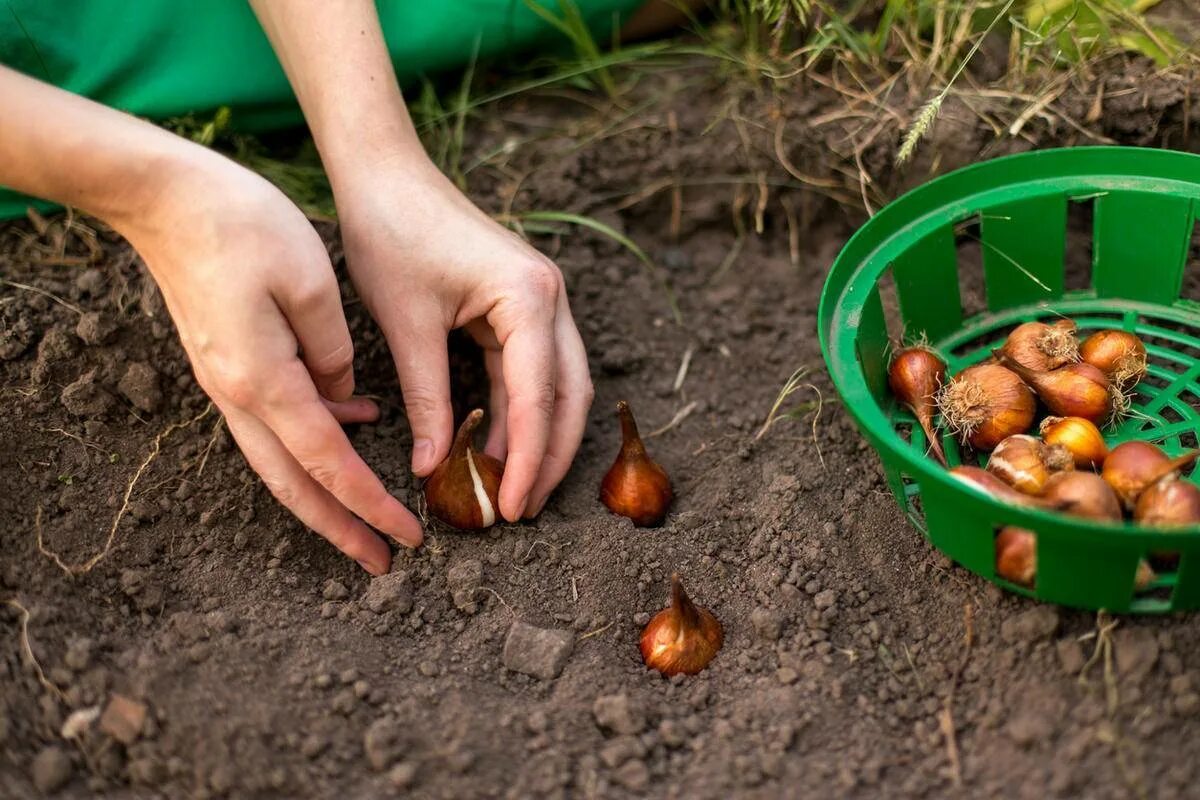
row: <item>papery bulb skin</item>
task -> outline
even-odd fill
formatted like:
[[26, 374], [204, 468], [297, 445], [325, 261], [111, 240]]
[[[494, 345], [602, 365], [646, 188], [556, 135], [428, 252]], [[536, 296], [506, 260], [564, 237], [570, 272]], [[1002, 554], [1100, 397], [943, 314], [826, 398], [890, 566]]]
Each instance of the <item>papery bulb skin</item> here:
[[483, 410], [477, 409], [469, 414], [458, 429], [449, 454], [445, 460], [435, 468], [426, 481], [424, 487], [426, 505], [430, 514], [445, 523], [461, 530], [476, 530], [491, 527], [499, 518], [498, 494], [504, 467], [503, 463], [494, 457], [475, 451], [472, 444], [473, 434], [483, 417]]
[[1192, 450], [1173, 459], [1158, 447], [1146, 442], [1134, 440], [1120, 444], [1113, 448], [1105, 460], [1101, 474], [1103, 478], [1114, 490], [1127, 510], [1134, 510], [1140, 494], [1159, 480], [1193, 463], [1200, 454], [1200, 450]]
[[1072, 454], [1077, 468], [1084, 469], [1100, 469], [1109, 451], [1102, 434], [1095, 424], [1080, 417], [1057, 417], [1053, 416], [1043, 419], [1039, 430], [1046, 444], [1062, 446]]
[[651, 527], [659, 525], [665, 517], [673, 497], [671, 482], [665, 471], [647, 455], [629, 404], [621, 400], [617, 405], [617, 412], [621, 423], [622, 441], [620, 450], [612, 466], [602, 480], [599, 498], [613, 513], [627, 517], [640, 527]]
[[721, 649], [723, 642], [723, 631], [720, 623], [711, 612], [694, 604], [684, 590], [678, 575], [673, 575], [671, 583], [671, 605], [654, 616], [643, 630], [640, 639], [640, 648], [644, 663], [667, 676], [679, 674], [693, 675], [701, 671]]
[[1099, 521], [1119, 521], [1123, 518], [1121, 505], [1114, 491], [1102, 478], [1094, 473], [1081, 471], [1059, 473], [1049, 477], [1042, 498], [1063, 513]]
[[1052, 323], [1036, 322], [1027, 322], [1014, 329], [1000, 350], [1006, 356], [1019, 365], [1036, 371], [1048, 371], [1079, 360], [1079, 349], [1076, 324], [1068, 319], [1061, 319]]
[[1065, 448], [1055, 445], [1048, 445], [1035, 437], [1025, 434], [1016, 434], [1001, 441], [993, 451], [987, 463], [987, 470], [1021, 492], [1032, 495], [1041, 495], [1050, 476], [1058, 472], [1074, 470], [1074, 458]]
[[1127, 408], [1128, 401], [1123, 395], [1113, 389], [1106, 376], [1094, 366], [1084, 363], [1074, 363], [1049, 371], [1035, 371], [1016, 363], [997, 352], [1003, 364], [1014, 372], [1031, 387], [1052, 414], [1065, 417], [1081, 417], [1099, 426], [1114, 417], [1114, 411], [1120, 413]]
[[1183, 528], [1200, 526], [1200, 488], [1190, 482], [1169, 476], [1154, 483], [1140, 494], [1134, 510], [1134, 520], [1140, 524], [1153, 527], [1172, 528]]
[[1096, 367], [1106, 374], [1110, 381], [1126, 390], [1137, 384], [1147, 372], [1147, 351], [1143, 342], [1134, 334], [1126, 331], [1109, 329], [1097, 331], [1087, 338], [1080, 349], [1080, 356], [1083, 361]]
[[925, 434], [931, 451], [942, 467], [947, 465], [940, 438], [932, 423], [936, 406], [935, 397], [945, 383], [946, 363], [928, 348], [915, 346], [898, 350], [889, 364], [889, 387], [898, 401], [912, 412]]
[[977, 450], [989, 451], [1010, 435], [1026, 432], [1033, 423], [1036, 407], [1034, 395], [1017, 374], [1001, 365], [984, 363], [965, 369], [948, 382], [938, 394], [937, 403], [947, 426], [963, 441]]
[[1009, 504], [1049, 509], [1053, 507], [1042, 498], [1021, 492], [1014, 488], [986, 469], [968, 465], [961, 465], [952, 468], [948, 471], [951, 476], [970, 485], [983, 492]]
[[1000, 531], [995, 540], [996, 564], [996, 572], [998, 576], [1014, 583], [1029, 587], [1033, 586], [1036, 575], [1036, 538], [1034, 533], [1026, 529], [1008, 525]]

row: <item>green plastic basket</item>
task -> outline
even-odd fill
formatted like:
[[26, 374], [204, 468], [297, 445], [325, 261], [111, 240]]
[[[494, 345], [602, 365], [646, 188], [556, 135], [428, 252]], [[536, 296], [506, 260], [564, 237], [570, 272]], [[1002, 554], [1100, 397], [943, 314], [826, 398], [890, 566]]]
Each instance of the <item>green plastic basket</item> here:
[[[926, 441], [911, 415], [897, 404], [887, 388], [886, 371], [894, 340], [922, 335], [947, 360], [950, 374], [985, 359], [1019, 322], [1065, 314], [1079, 324], [1081, 336], [1101, 327], [1135, 331], [1148, 346], [1149, 374], [1136, 388], [1133, 414], [1105, 436], [1111, 444], [1130, 439], [1152, 440], [1173, 455], [1196, 445], [1200, 421], [1200, 304], [1181, 297], [1189, 250], [1200, 209], [1200, 156], [1163, 150], [1095, 147], [1031, 152], [977, 164], [925, 184], [885, 207], [851, 238], [832, 267], [820, 301], [819, 330], [824, 355], [834, 383], [861, 430], [879, 454], [889, 486], [907, 515], [939, 550], [977, 574], [1017, 593], [1064, 605], [1121, 612], [1151, 613], [1200, 607], [1200, 529], [1169, 533], [1126, 524], [1088, 522], [1060, 514], [1006, 505], [966, 486], [925, 455]], [[1010, 583], [995, 575], [994, 536], [1000, 527], [1011, 523], [1037, 533], [1037, 578], [1032, 589]], [[1068, 209], [1073, 202], [1093, 204], [1091, 274], [1086, 288], [1067, 289]], [[960, 292], [960, 233], [977, 220], [986, 309], [965, 317]], [[1178, 567], [1139, 591], [1133, 583], [1139, 561], [1153, 550], [1179, 552]], [[881, 290], [898, 301], [899, 316], [890, 332]], [[963, 457], [952, 437], [942, 437], [952, 467]]]

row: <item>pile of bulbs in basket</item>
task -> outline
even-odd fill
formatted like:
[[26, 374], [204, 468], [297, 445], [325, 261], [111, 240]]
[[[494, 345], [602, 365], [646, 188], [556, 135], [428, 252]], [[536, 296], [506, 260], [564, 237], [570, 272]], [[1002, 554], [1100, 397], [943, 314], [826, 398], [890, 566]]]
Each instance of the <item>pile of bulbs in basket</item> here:
[[[1200, 454], [1198, 449], [1173, 458], [1153, 444], [1131, 440], [1110, 448], [1099, 428], [1113, 425], [1129, 412], [1129, 392], [1146, 375], [1146, 346], [1135, 334], [1120, 330], [1099, 330], [1080, 343], [1075, 322], [1065, 318], [1051, 323], [1028, 322], [1017, 326], [987, 361], [967, 368], [946, 381], [946, 362], [924, 345], [905, 348], [894, 354], [889, 367], [889, 385], [897, 400], [911, 411], [925, 433], [934, 457], [947, 464], [935, 423], [935, 414], [965, 448], [990, 453], [985, 468], [963, 465], [949, 469], [954, 476], [1003, 501], [1101, 521], [1122, 521], [1127, 515], [1140, 525], [1178, 529], [1200, 524], [1200, 488], [1179, 476]], [[996, 541], [996, 574], [1015, 583], [1032, 586], [1036, 572], [1034, 532], [1012, 526], [1001, 529]], [[1140, 563], [1135, 584], [1142, 589], [1156, 578], [1151, 564]], [[1038, 413], [1039, 400], [1048, 413], [1031, 436]], [[1171, 555], [1153, 556], [1171, 567]]]

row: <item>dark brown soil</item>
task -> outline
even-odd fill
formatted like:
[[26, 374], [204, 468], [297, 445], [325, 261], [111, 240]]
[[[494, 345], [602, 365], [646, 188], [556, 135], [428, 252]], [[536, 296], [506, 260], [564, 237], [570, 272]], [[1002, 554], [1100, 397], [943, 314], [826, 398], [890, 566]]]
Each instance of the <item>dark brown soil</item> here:
[[[914, 165], [899, 172], [891, 164], [901, 128], [926, 96], [897, 84], [877, 104], [852, 100], [806, 78], [777, 91], [696, 67], [649, 70], [619, 109], [597, 110], [574, 96], [520, 97], [473, 123], [465, 163], [502, 151], [468, 174], [472, 193], [493, 211], [566, 210], [591, 215], [626, 232], [655, 258], [677, 293], [685, 324], [673, 324], [665, 296], [634, 257], [606, 238], [577, 228], [534, 238], [562, 266], [590, 355], [598, 396], [576, 466], [538, 521], [469, 536], [432, 528], [424, 549], [396, 557], [395, 576], [375, 582], [283, 512], [248, 469], [213, 413], [171, 433], [134, 488], [111, 551], [90, 573], [70, 578], [37, 547], [38, 514], [47, 550], [74, 564], [101, 552], [126, 490], [160, 432], [206, 409], [157, 293], [129, 249], [104, 232], [95, 246], [61, 215], [44, 232], [23, 221], [0, 228], [0, 270], [11, 283], [0, 287], [0, 595], [29, 610], [28, 641], [52, 688], [42, 685], [22, 652], [20, 610], [0, 608], [0, 797], [36, 797], [35, 779], [66, 797], [376, 797], [403, 790], [416, 797], [1139, 797], [1194, 796], [1200, 708], [1200, 636], [1192, 618], [1122, 618], [1112, 634], [1116, 662], [1085, 664], [1096, 646], [1097, 617], [1011, 597], [944, 560], [903, 518], [824, 374], [815, 329], [815, 307], [826, 269], [863, 212], [935, 172], [1015, 149], [1101, 140], [1187, 147], [1188, 80], [1116, 62], [1099, 116], [1089, 122], [1096, 86], [1070, 86], [1016, 137], [998, 136], [1029, 104], [1015, 97], [953, 97]], [[636, 529], [598, 504], [596, 488], [618, 445], [613, 402], [629, 398], [648, 432], [691, 408], [691, 414], [648, 445], [675, 480], [677, 501], [662, 529]], [[726, 627], [725, 649], [701, 676], [666, 680], [642, 667], [636, 644], [641, 625], [662, 606], [674, 571]], [[352, 430], [352, 440], [400, 498], [414, 499], [407, 428], [385, 344], [345, 284], [362, 388], [383, 398], [384, 419]], [[547, 681], [507, 670], [502, 650], [514, 620], [571, 631], [576, 642], [560, 676]], [[146, 704], [149, 719], [120, 742], [94, 725], [73, 742], [59, 736], [68, 713], [107, 703], [114, 692]], [[810, 409], [754, 438], [785, 379], [802, 365], [813, 370], [786, 409], [823, 397], [819, 418]], [[482, 395], [478, 366], [467, 350], [458, 359], [463, 410]], [[322, 230], [337, 255], [336, 230]]]

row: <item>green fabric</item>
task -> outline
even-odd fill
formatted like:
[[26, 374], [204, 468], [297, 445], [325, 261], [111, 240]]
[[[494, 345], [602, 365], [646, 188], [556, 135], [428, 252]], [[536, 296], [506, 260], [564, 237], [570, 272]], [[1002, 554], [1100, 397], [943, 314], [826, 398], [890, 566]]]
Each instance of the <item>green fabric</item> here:
[[[0, 63], [121, 110], [155, 119], [231, 106], [239, 129], [260, 130], [295, 125], [302, 120], [285, 75], [246, 0], [3, 0], [0, 4]], [[479, 58], [526, 50], [562, 37], [527, 8], [525, 0], [378, 0], [377, 6], [390, 53], [402, 83], [409, 84], [420, 75], [462, 67], [478, 48]], [[615, 23], [646, 0], [575, 0], [599, 42], [607, 43]], [[29, 200], [0, 188], [0, 219], [23, 214]], [[537, 0], [557, 15], [557, 0]]]

